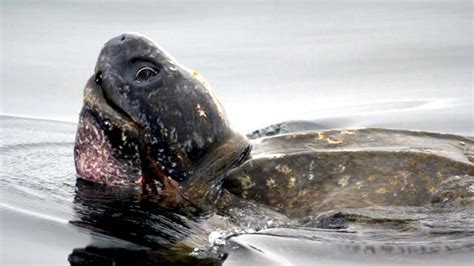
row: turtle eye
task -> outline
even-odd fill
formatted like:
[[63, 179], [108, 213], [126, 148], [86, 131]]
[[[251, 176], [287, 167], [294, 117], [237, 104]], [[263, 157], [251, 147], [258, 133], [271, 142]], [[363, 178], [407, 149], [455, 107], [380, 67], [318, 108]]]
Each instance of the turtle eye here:
[[147, 66], [139, 69], [136, 73], [135, 80], [140, 82], [143, 81], [149, 80], [151, 78], [157, 75], [158, 73], [158, 71], [148, 66]]

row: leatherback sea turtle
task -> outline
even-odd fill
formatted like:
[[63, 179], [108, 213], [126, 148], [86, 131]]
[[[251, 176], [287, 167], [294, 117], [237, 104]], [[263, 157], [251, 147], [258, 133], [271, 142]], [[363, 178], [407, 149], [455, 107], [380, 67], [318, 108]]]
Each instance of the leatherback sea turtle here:
[[74, 152], [77, 173], [82, 178], [107, 185], [141, 189], [144, 194], [154, 198], [162, 206], [178, 208], [192, 206], [200, 209], [232, 207], [236, 202], [250, 201], [292, 218], [301, 218], [334, 209], [382, 206], [420, 206], [428, 204], [451, 204], [472, 205], [474, 201], [474, 140], [468, 137], [424, 132], [381, 129], [369, 129], [310, 131], [290, 133], [250, 140], [231, 129], [223, 108], [206, 81], [199, 73], [179, 65], [173, 57], [148, 38], [138, 34], [126, 33], [109, 40], [101, 50], [94, 73], [85, 86], [83, 107], [81, 111]]

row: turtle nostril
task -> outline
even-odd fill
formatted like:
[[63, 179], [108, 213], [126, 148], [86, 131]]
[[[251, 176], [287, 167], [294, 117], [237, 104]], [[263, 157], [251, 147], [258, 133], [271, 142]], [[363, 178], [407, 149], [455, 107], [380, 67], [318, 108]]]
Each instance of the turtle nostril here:
[[122, 35], [121, 40], [122, 41], [126, 40], [125, 39], [125, 35]]

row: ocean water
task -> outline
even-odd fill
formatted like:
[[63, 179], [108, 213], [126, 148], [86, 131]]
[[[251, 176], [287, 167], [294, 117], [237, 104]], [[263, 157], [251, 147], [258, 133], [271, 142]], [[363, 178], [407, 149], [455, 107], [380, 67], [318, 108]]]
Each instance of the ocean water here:
[[[1, 0], [1, 106], [0, 130], [0, 265], [65, 265], [70, 254], [78, 260], [106, 254], [125, 252], [132, 258], [164, 258], [171, 253], [152, 253], [149, 248], [159, 250], [175, 237], [205, 231], [190, 242], [203, 249], [195, 251], [200, 255], [209, 254], [213, 259], [225, 255], [227, 265], [254, 264], [277, 264], [292, 265], [337, 263], [342, 264], [392, 263], [415, 264], [425, 261], [434, 264], [470, 264], [473, 252], [473, 220], [464, 210], [452, 210], [447, 216], [453, 218], [449, 234], [427, 230], [425, 235], [395, 235], [390, 231], [343, 232], [294, 228], [262, 230], [251, 226], [237, 229], [236, 236], [223, 240], [230, 232], [221, 232], [219, 228], [173, 216], [162, 216], [135, 208], [133, 198], [104, 205], [83, 201], [77, 192], [72, 152], [77, 119], [82, 102], [82, 88], [93, 70], [99, 50], [108, 39], [126, 31], [136, 31], [149, 36], [175, 56], [179, 62], [202, 73], [209, 81], [221, 99], [234, 128], [244, 133], [282, 121], [291, 121], [292, 129], [377, 127], [422, 130], [474, 136], [472, 2], [456, 0], [434, 1], [225, 1], [65, 1]], [[415, 209], [405, 210], [428, 225], [431, 210]], [[102, 226], [111, 222], [103, 217], [135, 218], [111, 228]], [[115, 210], [121, 206], [131, 207], [127, 214]], [[117, 196], [113, 194], [97, 202], [102, 203]], [[53, 121], [22, 119], [17, 117], [41, 118]], [[465, 227], [457, 227], [456, 221], [463, 221]], [[387, 245], [398, 251], [387, 251]]]
[[445, 265], [450, 262], [459, 265], [470, 265], [474, 251], [474, 216], [470, 205], [455, 205], [446, 207], [418, 206], [378, 207], [371, 209], [357, 209], [347, 212], [348, 217], [363, 217], [362, 221], [345, 228], [303, 225], [296, 221], [280, 223], [274, 214], [266, 214], [259, 209], [235, 208], [231, 211], [232, 223], [226, 215], [185, 216], [148, 204], [131, 192], [86, 183], [76, 179], [73, 156], [73, 148], [76, 125], [72, 123], [0, 116], [0, 125], [2, 129], [0, 151], [3, 166], [0, 170], [0, 192], [1, 252], [0, 261], [2, 265], [66, 265], [69, 259], [72, 265], [112, 265], [113, 260], [120, 265], [140, 264], [157, 262], [184, 265], [194, 265], [199, 262], [205, 265], [241, 265], [316, 265], [339, 264], [347, 265], [386, 264], [417, 265], [422, 262], [432, 265]]

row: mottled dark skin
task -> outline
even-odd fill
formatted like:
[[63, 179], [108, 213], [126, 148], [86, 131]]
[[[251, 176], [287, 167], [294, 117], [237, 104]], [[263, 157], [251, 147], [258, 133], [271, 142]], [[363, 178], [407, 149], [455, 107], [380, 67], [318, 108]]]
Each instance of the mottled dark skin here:
[[138, 34], [122, 34], [106, 43], [99, 56], [95, 72], [86, 85], [75, 148], [76, 169], [81, 178], [110, 185], [141, 187], [143, 194], [159, 197], [163, 205], [175, 207], [194, 205], [225, 209], [250, 201], [293, 218], [303, 218], [330, 210], [384, 206], [419, 206], [449, 202], [469, 205], [474, 203], [474, 140], [465, 137], [422, 132], [379, 129], [339, 130], [286, 134], [253, 141], [251, 155], [249, 140], [231, 129], [222, 107], [206, 83], [198, 74], [179, 65], [171, 56], [150, 40]]
[[[230, 128], [223, 109], [207, 84], [196, 73], [181, 66], [167, 53], [146, 37], [128, 33], [114, 38], [106, 43], [100, 53], [95, 70], [95, 74], [89, 79], [84, 91], [84, 104], [80, 117], [75, 148], [75, 161], [78, 175], [86, 179], [111, 185], [122, 185], [127, 186], [140, 183], [144, 194], [160, 194], [163, 198], [163, 202], [172, 205], [186, 205], [190, 200], [211, 197], [210, 190], [194, 189], [204, 183], [208, 184], [219, 183], [225, 169], [229, 167], [248, 150], [249, 145], [245, 137], [235, 132]], [[219, 152], [220, 147], [228, 147], [226, 152]]]
[[326, 211], [347, 208], [359, 208], [393, 206], [421, 206], [442, 203], [454, 203], [462, 205], [474, 205], [474, 141], [469, 138], [453, 135], [411, 131], [379, 129], [359, 129], [357, 130], [335, 130], [316, 132], [305, 132], [283, 135], [261, 139], [254, 144], [250, 159], [227, 175], [225, 186], [227, 190], [243, 198], [255, 201], [293, 218], [304, 218]]

